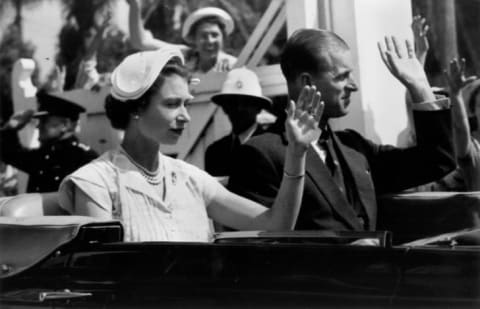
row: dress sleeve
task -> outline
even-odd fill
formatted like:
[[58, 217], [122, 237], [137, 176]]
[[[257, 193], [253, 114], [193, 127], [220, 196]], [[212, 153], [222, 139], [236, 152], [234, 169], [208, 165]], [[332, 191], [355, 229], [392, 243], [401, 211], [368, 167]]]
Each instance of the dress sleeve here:
[[112, 173], [106, 168], [97, 162], [86, 165], [67, 177], [62, 181], [59, 190], [59, 201], [61, 208], [62, 208], [69, 213], [75, 215], [77, 211], [82, 205], [75, 205], [75, 194], [76, 190], [80, 190], [87, 196], [100, 208], [108, 213], [112, 213], [112, 206], [116, 192]]
[[206, 206], [208, 206], [214, 198], [217, 193], [220, 189], [218, 188], [223, 188], [222, 184], [216, 179], [212, 176], [206, 172], [196, 167], [193, 167], [192, 172], [195, 178], [195, 182], [196, 182], [200, 190], [203, 199]]

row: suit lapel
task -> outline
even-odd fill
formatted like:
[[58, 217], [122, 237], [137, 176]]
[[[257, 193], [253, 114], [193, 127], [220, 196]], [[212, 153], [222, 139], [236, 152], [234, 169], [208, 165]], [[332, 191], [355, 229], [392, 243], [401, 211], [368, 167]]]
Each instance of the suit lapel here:
[[306, 163], [307, 168], [306, 173], [310, 178], [320, 192], [333, 208], [352, 228], [357, 230], [362, 229], [357, 219], [357, 217], [353, 208], [348, 202], [345, 195], [339, 189], [332, 178], [328, 169], [313, 148], [310, 146], [307, 152]]
[[338, 151], [338, 156], [342, 156], [346, 166], [342, 168], [347, 168], [350, 170], [354, 184], [354, 189], [358, 195], [360, 202], [366, 213], [369, 220], [369, 230], [375, 229], [377, 212], [376, 205], [375, 193], [371, 178], [370, 171], [366, 169], [366, 159], [361, 156], [356, 152], [349, 148], [344, 146], [332, 130], [332, 135], [334, 143]]

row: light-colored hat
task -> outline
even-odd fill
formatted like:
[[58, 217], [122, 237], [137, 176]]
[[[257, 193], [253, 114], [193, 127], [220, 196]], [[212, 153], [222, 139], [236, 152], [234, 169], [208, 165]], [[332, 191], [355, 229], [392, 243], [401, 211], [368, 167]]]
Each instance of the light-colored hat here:
[[220, 93], [212, 96], [211, 100], [218, 105], [222, 105], [231, 101], [232, 97], [243, 97], [249, 101], [257, 102], [264, 108], [270, 108], [272, 104], [271, 99], [262, 95], [262, 89], [257, 75], [252, 71], [243, 67], [231, 70], [227, 75], [225, 82], [224, 82]]
[[112, 86], [110, 92], [115, 99], [122, 101], [137, 99], [143, 95], [152, 85], [157, 78], [164, 67], [171, 59], [178, 58], [179, 62], [183, 65], [184, 61], [183, 55], [179, 49], [171, 47], [165, 47], [154, 51], [143, 51], [127, 56], [114, 70], [111, 76], [111, 80]]
[[199, 9], [195, 11], [187, 17], [183, 25], [182, 36], [186, 42], [192, 43], [191, 34], [191, 30], [192, 26], [200, 20], [209, 17], [217, 17], [224, 25], [226, 34], [228, 35], [232, 33], [234, 29], [234, 23], [232, 17], [225, 11], [219, 8], [213, 7], [205, 7]]

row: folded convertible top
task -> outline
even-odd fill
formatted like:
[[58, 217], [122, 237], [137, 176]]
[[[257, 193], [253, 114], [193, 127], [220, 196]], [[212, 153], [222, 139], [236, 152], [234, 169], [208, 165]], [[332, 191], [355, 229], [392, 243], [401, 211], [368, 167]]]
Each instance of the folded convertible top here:
[[[44, 216], [42, 217], [26, 217], [20, 218], [0, 217], [0, 279], [12, 276], [21, 272], [35, 265], [57, 250], [60, 247], [72, 241], [77, 238], [82, 238], [83, 241], [97, 241], [101, 239], [109, 241], [121, 241], [123, 238], [123, 230], [119, 221], [100, 221], [92, 217], [72, 216]], [[81, 233], [83, 227], [96, 227], [96, 232], [92, 234], [91, 229], [87, 236]], [[113, 232], [101, 227], [114, 226]], [[107, 238], [105, 233], [109, 233]]]

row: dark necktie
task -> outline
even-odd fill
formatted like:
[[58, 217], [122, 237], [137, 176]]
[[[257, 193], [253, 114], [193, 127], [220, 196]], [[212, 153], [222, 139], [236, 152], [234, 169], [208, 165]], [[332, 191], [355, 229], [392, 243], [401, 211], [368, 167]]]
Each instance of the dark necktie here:
[[[351, 179], [346, 181], [343, 174], [342, 167], [339, 159], [333, 143], [333, 139], [329, 131], [325, 130], [319, 140], [319, 144], [326, 153], [325, 163], [335, 183], [339, 189], [345, 196], [354, 209], [357, 214], [358, 219], [361, 225], [365, 228], [365, 219], [367, 217], [363, 208], [356, 197], [354, 191], [351, 190], [353, 182]], [[347, 185], [349, 185], [349, 190], [347, 190]]]
[[345, 192], [345, 185], [340, 165], [339, 161], [337, 157], [333, 146], [333, 142], [328, 133], [319, 139], [319, 144], [325, 152], [326, 154], [325, 160], [325, 164], [330, 172], [331, 176], [338, 187], [344, 194]]

